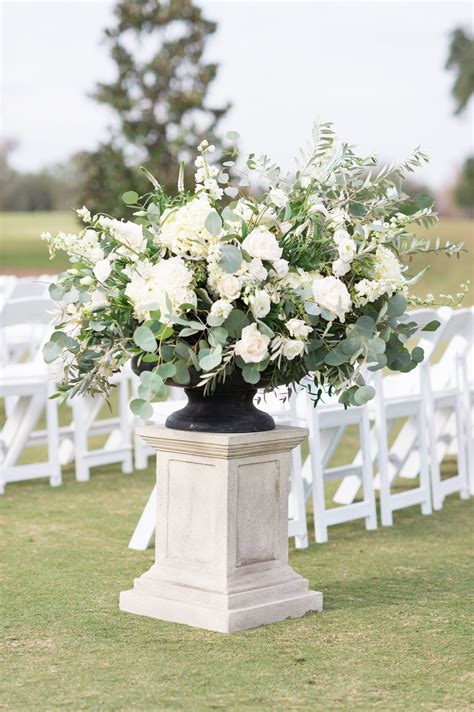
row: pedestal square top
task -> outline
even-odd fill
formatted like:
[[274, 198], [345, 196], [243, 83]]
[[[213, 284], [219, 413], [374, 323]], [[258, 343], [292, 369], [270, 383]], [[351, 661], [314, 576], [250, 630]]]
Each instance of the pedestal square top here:
[[254, 433], [208, 433], [176, 430], [167, 428], [163, 425], [151, 425], [137, 428], [135, 432], [157, 451], [180, 453], [192, 453], [201, 456], [223, 459], [229, 459], [246, 456], [290, 451], [301, 443], [308, 435], [309, 431], [305, 428], [290, 426], [276, 426], [274, 430]]

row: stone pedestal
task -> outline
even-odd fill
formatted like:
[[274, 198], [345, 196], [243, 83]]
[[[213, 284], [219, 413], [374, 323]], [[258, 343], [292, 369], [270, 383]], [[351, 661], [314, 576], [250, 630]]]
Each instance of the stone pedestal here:
[[134, 588], [120, 594], [120, 610], [222, 632], [233, 632], [322, 610], [322, 594], [308, 590], [308, 581], [296, 573], [288, 564], [288, 485], [291, 450], [302, 442], [307, 433], [304, 428], [280, 427], [268, 432], [237, 434], [219, 434], [186, 432], [149, 425], [136, 431], [157, 451], [157, 516], [155, 565], [134, 582]]

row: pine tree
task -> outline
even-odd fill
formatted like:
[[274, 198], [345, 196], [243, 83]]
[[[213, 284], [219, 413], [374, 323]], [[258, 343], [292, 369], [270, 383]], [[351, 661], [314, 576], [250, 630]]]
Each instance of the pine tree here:
[[206, 103], [207, 92], [217, 73], [217, 65], [205, 61], [203, 57], [207, 38], [215, 32], [217, 24], [204, 18], [201, 10], [190, 0], [119, 0], [115, 7], [115, 25], [104, 32], [118, 74], [113, 82], [99, 84], [94, 95], [97, 101], [111, 108], [115, 115], [115, 128], [110, 129], [110, 138], [95, 151], [80, 156], [85, 189], [81, 199], [93, 212], [102, 211], [121, 217], [126, 210], [120, 200], [121, 193], [131, 189], [143, 194], [149, 189], [149, 184], [137, 166], [144, 165], [168, 190], [175, 191], [179, 160], [192, 160], [195, 147], [204, 136], [217, 145], [216, 126], [229, 107], [209, 107]]

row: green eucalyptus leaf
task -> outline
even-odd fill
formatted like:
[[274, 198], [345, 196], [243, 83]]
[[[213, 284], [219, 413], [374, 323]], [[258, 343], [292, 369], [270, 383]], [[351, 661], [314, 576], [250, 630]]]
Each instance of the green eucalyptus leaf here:
[[234, 309], [224, 322], [223, 325], [228, 332], [230, 336], [236, 338], [240, 338], [241, 333], [243, 328], [249, 324], [249, 319], [243, 311], [238, 309]]
[[219, 235], [222, 229], [222, 220], [219, 214], [213, 209], [208, 215], [205, 221], [205, 228], [211, 235], [215, 236]]
[[430, 332], [434, 332], [435, 331], [439, 328], [440, 324], [440, 322], [436, 320], [433, 320], [426, 324], [422, 329], [422, 331]]
[[176, 367], [174, 363], [161, 363], [154, 371], [164, 380], [169, 378], [173, 378], [176, 372]]
[[220, 258], [218, 261], [218, 266], [227, 273], [235, 273], [240, 268], [242, 261], [242, 254], [240, 250], [237, 246], [230, 244], [220, 246]]
[[360, 387], [355, 391], [354, 396], [354, 401], [356, 405], [363, 405], [375, 397], [375, 389], [371, 386], [365, 385]]
[[423, 348], [417, 346], [413, 348], [411, 355], [412, 360], [417, 364], [421, 363], [424, 359], [424, 352]]
[[149, 402], [143, 399], [133, 399], [130, 404], [130, 408], [134, 414], [144, 420], [150, 419], [153, 415], [153, 409]]
[[405, 311], [407, 304], [407, 300], [402, 294], [398, 294], [391, 297], [388, 302], [387, 309], [387, 313], [389, 317], [394, 318], [401, 316]]
[[44, 344], [42, 352], [45, 363], [51, 363], [55, 361], [61, 353], [63, 349], [62, 345], [56, 341], [50, 341]]
[[122, 200], [125, 204], [129, 205], [133, 205], [137, 203], [139, 198], [138, 192], [134, 191], [126, 191], [122, 196]]
[[259, 382], [261, 377], [260, 373], [256, 367], [251, 365], [246, 365], [242, 370], [242, 374], [244, 381], [250, 384], [254, 385]]
[[154, 335], [152, 331], [148, 327], [140, 326], [135, 329], [133, 337], [135, 344], [141, 349], [148, 352], [152, 353], [156, 351], [158, 345]]
[[175, 362], [176, 371], [173, 378], [175, 382], [181, 385], [185, 385], [189, 384], [191, 379], [189, 370], [186, 365], [186, 364], [183, 360], [179, 360]]

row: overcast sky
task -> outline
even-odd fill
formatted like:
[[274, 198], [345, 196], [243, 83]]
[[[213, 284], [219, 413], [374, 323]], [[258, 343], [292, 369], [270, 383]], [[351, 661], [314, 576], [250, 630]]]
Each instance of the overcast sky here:
[[[295, 150], [309, 135], [314, 117], [333, 121], [340, 136], [368, 152], [375, 151], [386, 159], [401, 158], [420, 143], [433, 159], [420, 177], [437, 189], [451, 181], [473, 144], [469, 116], [454, 117], [450, 89], [453, 76], [444, 70], [450, 31], [457, 26], [472, 27], [471, 5], [467, 2], [240, 2], [231, 1], [209, 2], [201, 0], [207, 16], [218, 22], [218, 30], [209, 43], [207, 56], [221, 66], [209, 100], [218, 103], [230, 100], [234, 106], [221, 126], [241, 132], [243, 149], [265, 152], [289, 169]], [[2, 11], [2, 134], [20, 141], [12, 162], [19, 169], [29, 170], [62, 160], [78, 149], [93, 147], [105, 134], [111, 115], [87, 96], [97, 81], [113, 77], [113, 66], [101, 41], [103, 28], [110, 24], [113, 2], [107, 0], [43, 1], [3, 0]]]

